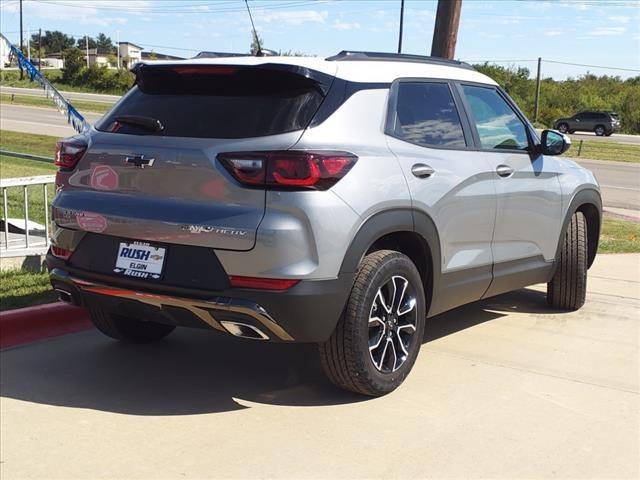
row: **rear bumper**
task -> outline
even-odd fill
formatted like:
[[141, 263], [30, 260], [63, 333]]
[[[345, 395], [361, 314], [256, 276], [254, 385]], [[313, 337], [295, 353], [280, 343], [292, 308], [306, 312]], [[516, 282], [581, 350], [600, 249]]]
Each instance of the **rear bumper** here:
[[303, 281], [285, 292], [272, 292], [243, 289], [230, 289], [214, 292], [191, 289], [168, 289], [158, 285], [149, 284], [145, 285], [144, 281], [123, 279], [74, 270], [67, 267], [58, 259], [48, 254], [47, 258], [52, 286], [66, 297], [67, 301], [85, 307], [101, 308], [114, 314], [180, 326], [214, 329], [223, 332], [233, 332], [240, 325], [248, 332], [256, 332], [255, 338], [279, 342], [323, 342], [331, 335], [340, 317], [351, 288], [352, 276], [344, 276], [335, 280], [313, 281]]

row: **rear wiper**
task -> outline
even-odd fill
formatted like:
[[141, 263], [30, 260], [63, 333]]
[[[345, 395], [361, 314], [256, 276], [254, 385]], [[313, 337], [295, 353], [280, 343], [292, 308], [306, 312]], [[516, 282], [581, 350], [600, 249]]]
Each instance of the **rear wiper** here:
[[129, 115], [121, 115], [115, 117], [114, 121], [124, 124], [128, 124], [142, 127], [148, 130], [155, 132], [161, 132], [164, 128], [163, 124], [158, 120], [152, 117]]

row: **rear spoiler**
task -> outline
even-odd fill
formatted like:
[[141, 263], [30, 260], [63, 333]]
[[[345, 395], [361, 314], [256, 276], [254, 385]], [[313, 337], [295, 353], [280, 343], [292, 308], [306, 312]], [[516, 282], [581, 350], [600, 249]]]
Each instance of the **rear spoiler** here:
[[316, 84], [325, 96], [336, 77], [322, 72], [298, 65], [275, 63], [268, 63], [253, 65], [237, 65], [225, 63], [190, 63], [184, 60], [173, 63], [167, 63], [157, 64], [153, 62], [138, 62], [131, 68], [131, 72], [137, 76], [134, 84], [138, 84], [145, 72], [151, 72], [161, 70], [196, 70], [200, 69], [205, 70], [212, 70], [219, 66], [221, 73], [227, 75], [234, 74], [228, 70], [245, 70], [282, 72], [294, 74], [312, 81]]

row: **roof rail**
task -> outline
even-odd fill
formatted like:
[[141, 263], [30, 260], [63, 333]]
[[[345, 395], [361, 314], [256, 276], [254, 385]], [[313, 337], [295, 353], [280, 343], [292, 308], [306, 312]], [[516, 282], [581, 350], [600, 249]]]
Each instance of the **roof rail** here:
[[400, 54], [384, 52], [348, 51], [343, 50], [336, 55], [326, 58], [327, 61], [389, 61], [408, 62], [432, 64], [450, 66], [468, 69], [475, 70], [473, 66], [465, 62], [460, 61], [428, 56], [408, 54]]
[[238, 57], [245, 57], [252, 55], [248, 53], [239, 53], [219, 52], [207, 51], [203, 51], [191, 58], [215, 58]]

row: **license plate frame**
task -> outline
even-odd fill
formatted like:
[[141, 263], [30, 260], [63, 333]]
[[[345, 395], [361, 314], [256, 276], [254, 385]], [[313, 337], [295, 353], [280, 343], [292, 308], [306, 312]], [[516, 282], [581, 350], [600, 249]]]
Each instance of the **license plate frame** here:
[[119, 241], [115, 264], [113, 270], [115, 274], [132, 278], [157, 281], [162, 279], [168, 248], [143, 241]]

